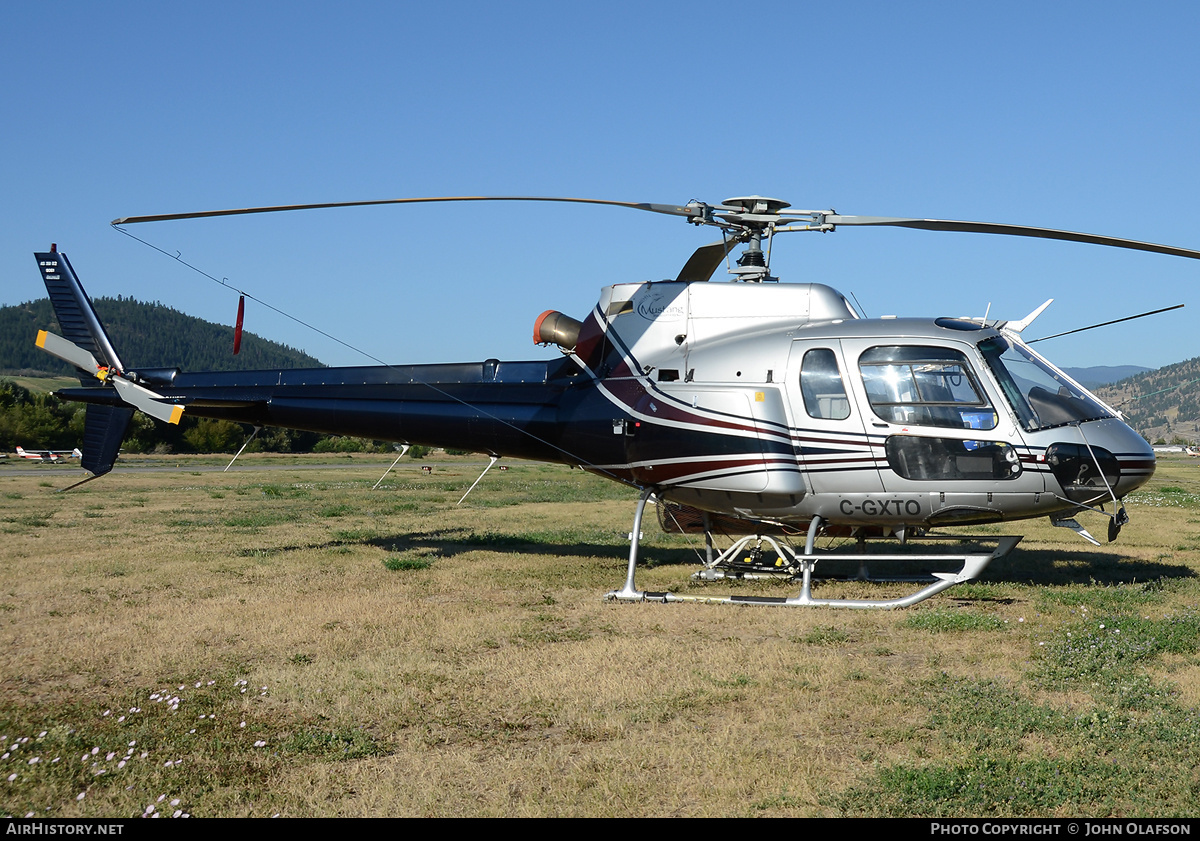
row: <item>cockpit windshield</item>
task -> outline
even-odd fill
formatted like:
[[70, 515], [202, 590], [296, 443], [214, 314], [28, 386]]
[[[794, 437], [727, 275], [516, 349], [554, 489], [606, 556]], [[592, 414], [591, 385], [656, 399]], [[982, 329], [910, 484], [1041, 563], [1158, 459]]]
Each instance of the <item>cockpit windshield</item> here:
[[1025, 430], [1032, 431], [1105, 418], [1113, 417], [1112, 412], [1089, 394], [1073, 384], [1059, 371], [1035, 355], [1019, 343], [1011, 342], [999, 335], [980, 342], [979, 348], [997, 380], [1006, 398], [1015, 411]]

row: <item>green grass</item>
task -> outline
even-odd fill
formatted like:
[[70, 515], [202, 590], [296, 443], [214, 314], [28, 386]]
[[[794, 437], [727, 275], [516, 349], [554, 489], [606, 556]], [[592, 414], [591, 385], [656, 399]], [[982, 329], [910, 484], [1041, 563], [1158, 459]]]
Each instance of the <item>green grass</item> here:
[[422, 570], [430, 568], [434, 562], [430, 558], [394, 556], [394, 555], [384, 559], [383, 564], [386, 569], [393, 571], [403, 571]]
[[387, 752], [385, 745], [378, 739], [367, 733], [361, 728], [344, 728], [336, 730], [327, 730], [313, 727], [305, 729], [286, 738], [281, 747], [287, 753], [314, 757], [326, 761], [342, 761], [382, 755]]
[[1003, 621], [995, 616], [960, 610], [950, 610], [938, 607], [931, 609], [913, 611], [905, 615], [904, 622], [905, 627], [921, 631], [938, 632], [996, 631], [1004, 627]]
[[1056, 684], [1083, 681], [1101, 681], [1096, 685], [1106, 687], [1132, 673], [1142, 661], [1153, 659], [1164, 653], [1192, 654], [1200, 647], [1200, 617], [1190, 611], [1158, 619], [1125, 615], [1108, 615], [1066, 625], [1044, 648], [1045, 653], [1039, 675], [1045, 681]]
[[[403, 461], [378, 490], [371, 489], [391, 459], [339, 459], [337, 468], [238, 474], [178, 473], [112, 475], [90, 485], [89, 494], [54, 494], [32, 477], [8, 479], [0, 501], [4, 595], [0, 603], [0, 754], [1, 808], [5, 814], [90, 817], [142, 815], [147, 806], [197, 815], [1012, 816], [1193, 816], [1200, 811], [1200, 523], [1185, 510], [1193, 463], [1165, 464], [1116, 545], [1095, 549], [1041, 521], [1021, 524], [1027, 540], [978, 582], [954, 588], [911, 610], [873, 611], [607, 603], [602, 595], [623, 581], [634, 492], [579, 471], [529, 463], [489, 473], [461, 506], [456, 502], [481, 470], [479, 457], [430, 457], [432, 477]], [[645, 589], [794, 596], [796, 582], [691, 582], [699, 538], [662, 534], [647, 521], [638, 584]], [[891, 585], [822, 581], [821, 595], [894, 596]], [[289, 465], [297, 459], [255, 457], [246, 464]]]
[[825, 626], [821, 626], [812, 629], [801, 635], [794, 638], [798, 642], [807, 645], [824, 645], [833, 646], [840, 645], [850, 642], [851, 636], [847, 630], [841, 628]]
[[[931, 817], [972, 815], [1021, 816], [1054, 814], [1135, 817], [1196, 814], [1200, 784], [1193, 774], [1200, 740], [1200, 715], [1194, 707], [1181, 705], [1172, 684], [1151, 677], [1142, 667], [1167, 655], [1194, 655], [1200, 648], [1200, 617], [1189, 610], [1159, 618], [1119, 615], [1075, 620], [1057, 628], [1052, 639], [1037, 646], [1040, 656], [1030, 669], [1027, 683], [1011, 685], [941, 676], [916, 688], [931, 713], [926, 726], [930, 735], [947, 746], [951, 759], [930, 762], [888, 764], [828, 802], [844, 814]], [[1092, 700], [1063, 707], [1035, 700], [1037, 688], [1085, 693]]]
[[1196, 814], [1196, 784], [1192, 772], [1196, 740], [1200, 738], [1200, 719], [1194, 710], [1184, 710], [1165, 699], [1148, 713], [1132, 714], [1103, 704], [1065, 710], [1031, 700], [1023, 689], [994, 683], [941, 678], [918, 687], [932, 709], [926, 735], [952, 755], [946, 760], [884, 765], [845, 791], [826, 800], [843, 815], [904, 817], [1082, 815], [1098, 817], [1160, 817]]
[[10, 746], [0, 771], [13, 778], [0, 795], [0, 810], [7, 814], [61, 814], [75, 809], [111, 816], [135, 816], [147, 813], [147, 806], [166, 815], [188, 811], [197, 799], [235, 801], [238, 794], [221, 781], [236, 778], [247, 784], [262, 784], [269, 777], [270, 747], [285, 737], [265, 708], [263, 689], [252, 689], [239, 678], [223, 675], [145, 691], [120, 690], [99, 703], [80, 703], [62, 699], [48, 716], [40, 706], [5, 705], [0, 727]]

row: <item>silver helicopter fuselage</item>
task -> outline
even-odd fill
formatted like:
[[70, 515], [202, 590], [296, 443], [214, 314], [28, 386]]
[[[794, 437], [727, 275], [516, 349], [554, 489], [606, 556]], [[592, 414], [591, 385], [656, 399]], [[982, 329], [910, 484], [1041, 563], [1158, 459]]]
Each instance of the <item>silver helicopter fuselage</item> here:
[[1052, 516], [1118, 500], [1148, 480], [1155, 470], [1153, 450], [1115, 411], [1029, 348], [1005, 323], [970, 319], [860, 318], [842, 295], [824, 284], [731, 284], [666, 282], [607, 286], [569, 354], [594, 378], [611, 403], [626, 443], [623, 462], [594, 466], [621, 473], [639, 485], [656, 485], [659, 497], [702, 510], [742, 518], [800, 525], [819, 515], [825, 522], [886, 528], [969, 524]]

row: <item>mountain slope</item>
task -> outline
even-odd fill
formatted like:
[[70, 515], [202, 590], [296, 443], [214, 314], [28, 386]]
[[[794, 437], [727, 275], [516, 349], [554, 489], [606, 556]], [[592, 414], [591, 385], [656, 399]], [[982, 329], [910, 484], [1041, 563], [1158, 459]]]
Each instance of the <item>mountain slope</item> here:
[[1128, 423], [1152, 442], [1160, 440], [1170, 443], [1176, 439], [1189, 442], [1200, 440], [1200, 357], [1136, 375], [1096, 390], [1097, 395], [1124, 414]]
[[1081, 368], [1063, 368], [1064, 372], [1088, 389], [1094, 390], [1106, 385], [1152, 370], [1143, 366], [1127, 365], [1119, 366], [1096, 366]]
[[[232, 355], [233, 328], [201, 320], [156, 303], [152, 304], [119, 297], [95, 299], [94, 305], [126, 367], [179, 367], [185, 370], [239, 370], [281, 368], [324, 367], [317, 359], [283, 345], [263, 339], [249, 332], [243, 334], [240, 354]], [[74, 369], [36, 348], [34, 343], [38, 329], [60, 332], [48, 298], [0, 308], [0, 372], [39, 371], [52, 375], [74, 375]]]

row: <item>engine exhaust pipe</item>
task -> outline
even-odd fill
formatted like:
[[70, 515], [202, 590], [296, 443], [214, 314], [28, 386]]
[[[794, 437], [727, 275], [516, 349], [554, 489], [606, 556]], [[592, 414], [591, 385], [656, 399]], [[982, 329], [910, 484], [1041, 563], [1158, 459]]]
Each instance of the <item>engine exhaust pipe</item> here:
[[535, 344], [554, 344], [565, 350], [573, 350], [577, 343], [582, 325], [580, 321], [576, 320], [557, 311], [549, 310], [542, 313], [535, 322], [533, 333], [533, 340]]

